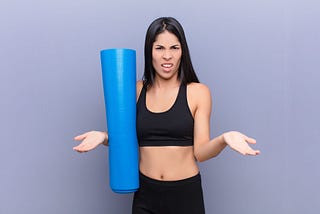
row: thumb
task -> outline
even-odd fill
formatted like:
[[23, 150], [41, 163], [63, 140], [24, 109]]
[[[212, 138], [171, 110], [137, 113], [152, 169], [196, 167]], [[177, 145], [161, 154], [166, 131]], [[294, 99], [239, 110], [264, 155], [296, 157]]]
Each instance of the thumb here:
[[88, 133], [85, 133], [74, 137], [74, 141], [75, 140], [79, 141], [82, 140], [87, 137]]
[[245, 136], [246, 143], [247, 142], [251, 144], [256, 144], [256, 140], [253, 138], [252, 138]]

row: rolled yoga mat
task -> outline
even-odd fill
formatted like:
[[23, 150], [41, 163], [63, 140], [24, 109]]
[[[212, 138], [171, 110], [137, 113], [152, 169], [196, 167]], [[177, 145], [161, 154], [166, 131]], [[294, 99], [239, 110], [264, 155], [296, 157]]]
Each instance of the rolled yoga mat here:
[[129, 49], [109, 49], [100, 51], [102, 70], [103, 84], [109, 140], [109, 166], [110, 186], [113, 191], [117, 193], [128, 193], [136, 191], [139, 187], [138, 154], [138, 147], [136, 131], [136, 51]]

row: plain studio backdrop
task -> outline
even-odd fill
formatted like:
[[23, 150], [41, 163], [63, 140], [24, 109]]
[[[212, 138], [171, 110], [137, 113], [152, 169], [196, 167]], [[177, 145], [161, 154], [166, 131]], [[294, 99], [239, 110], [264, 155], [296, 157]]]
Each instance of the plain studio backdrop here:
[[145, 33], [151, 21], [160, 16], [172, 16], [178, 19], [184, 27], [195, 69], [201, 81], [210, 87], [213, 98], [213, 112], [211, 120], [211, 137], [217, 136], [226, 131], [238, 130], [258, 139], [255, 147], [263, 152], [259, 157], [244, 157], [229, 149], [224, 150], [219, 157], [200, 164], [203, 181], [206, 210], [208, 214], [315, 214], [320, 212], [319, 131], [320, 87], [320, 62], [319, 58], [320, 42], [320, 1], [262, 0], [154, 1], [144, 0], [132, 1], [84, 0], [74, 1], [52, 0], [46, 1], [34, 0], [28, 1], [2, 0], [0, 4], [0, 122], [1, 137], [0, 156], [0, 214], [58, 214], [104, 214], [130, 214], [132, 195], [117, 195], [109, 189], [108, 154], [107, 147], [102, 146], [87, 154], [78, 154], [72, 150], [75, 135], [91, 130], [106, 130], [106, 124], [99, 51], [108, 48], [131, 48], [137, 50], [137, 77], [141, 78], [143, 71], [143, 49]]

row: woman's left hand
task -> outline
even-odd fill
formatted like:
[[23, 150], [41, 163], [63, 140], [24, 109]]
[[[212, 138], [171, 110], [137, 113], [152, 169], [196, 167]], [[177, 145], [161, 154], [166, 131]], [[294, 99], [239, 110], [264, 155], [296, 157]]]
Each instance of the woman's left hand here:
[[244, 155], [252, 155], [254, 156], [260, 154], [260, 152], [259, 150], [255, 150], [250, 147], [249, 144], [256, 144], [256, 140], [245, 135], [239, 132], [235, 131], [229, 131], [231, 132], [227, 132], [222, 135], [223, 138], [225, 143], [231, 147], [234, 150]]

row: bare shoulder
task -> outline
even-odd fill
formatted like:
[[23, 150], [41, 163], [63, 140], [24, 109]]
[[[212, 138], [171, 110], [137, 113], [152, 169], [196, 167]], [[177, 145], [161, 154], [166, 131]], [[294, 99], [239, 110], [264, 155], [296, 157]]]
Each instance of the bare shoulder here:
[[138, 80], [136, 83], [137, 90], [138, 89], [140, 89], [141, 90], [143, 86], [143, 81], [142, 80]]
[[189, 83], [187, 87], [187, 97], [189, 105], [190, 108], [193, 113], [195, 119], [195, 115], [199, 115], [198, 113], [204, 112], [206, 116], [207, 115], [210, 114], [211, 110], [212, 100], [210, 91], [209, 87], [204, 84], [200, 83]]
[[210, 98], [211, 96], [210, 90], [208, 86], [202, 83], [191, 83], [189, 84], [188, 85], [188, 92], [192, 98]]

